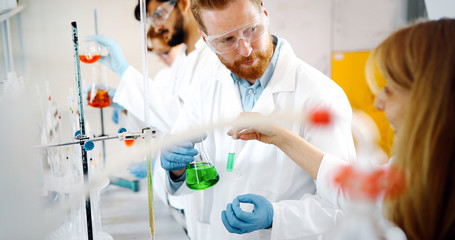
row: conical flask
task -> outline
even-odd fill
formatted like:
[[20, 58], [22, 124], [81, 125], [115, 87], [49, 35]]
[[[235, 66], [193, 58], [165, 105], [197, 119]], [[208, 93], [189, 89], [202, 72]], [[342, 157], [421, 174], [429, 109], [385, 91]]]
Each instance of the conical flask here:
[[207, 156], [204, 149], [202, 141], [196, 144], [199, 149], [199, 154], [194, 157], [194, 161], [188, 164], [186, 170], [186, 183], [189, 188], [193, 190], [201, 190], [209, 188], [215, 185], [219, 180], [219, 176], [213, 164]]
[[111, 105], [112, 101], [108, 93], [107, 83], [107, 79], [104, 67], [100, 68], [103, 70], [103, 74], [99, 74], [100, 65], [92, 67], [92, 76], [93, 82], [89, 90], [87, 100], [88, 105], [98, 108], [103, 108]]

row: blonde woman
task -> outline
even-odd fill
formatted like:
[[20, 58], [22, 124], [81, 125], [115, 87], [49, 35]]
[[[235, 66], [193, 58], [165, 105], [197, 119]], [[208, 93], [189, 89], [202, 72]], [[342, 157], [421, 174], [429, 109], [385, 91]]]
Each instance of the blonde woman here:
[[[395, 130], [396, 138], [394, 149], [394, 157], [390, 164], [404, 170], [407, 189], [400, 197], [383, 200], [384, 217], [399, 226], [405, 233], [408, 239], [455, 239], [455, 147], [455, 19], [441, 19], [441, 20], [424, 22], [397, 31], [381, 43], [372, 53], [367, 64], [367, 76], [372, 89], [379, 89], [375, 102], [376, 108], [385, 112], [388, 120]], [[257, 140], [275, 145], [279, 148], [317, 180], [317, 189], [321, 197], [335, 205], [343, 208], [344, 196], [341, 189], [330, 188], [333, 170], [338, 169], [347, 163], [317, 149], [303, 139], [276, 124], [267, 125], [253, 126], [243, 132], [239, 129], [227, 133], [236, 139], [249, 140]], [[375, 79], [373, 71], [376, 66], [385, 80], [385, 85]]]

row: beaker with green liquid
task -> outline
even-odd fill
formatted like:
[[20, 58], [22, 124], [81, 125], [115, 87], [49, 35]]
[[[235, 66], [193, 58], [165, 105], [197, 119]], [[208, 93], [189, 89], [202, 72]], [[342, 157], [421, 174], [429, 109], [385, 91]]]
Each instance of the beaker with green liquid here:
[[219, 180], [219, 176], [212, 162], [210, 161], [205, 153], [202, 142], [199, 145], [199, 154], [194, 157], [195, 160], [187, 165], [186, 170], [186, 183], [189, 188], [193, 190], [201, 190], [209, 188], [215, 185]]

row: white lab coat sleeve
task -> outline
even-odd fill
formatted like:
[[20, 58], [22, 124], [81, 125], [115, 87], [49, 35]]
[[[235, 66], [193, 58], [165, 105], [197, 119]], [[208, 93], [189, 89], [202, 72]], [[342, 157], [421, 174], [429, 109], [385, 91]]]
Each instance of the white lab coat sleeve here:
[[272, 203], [274, 214], [272, 227], [271, 240], [293, 240], [297, 239], [301, 240], [306, 239], [317, 239], [332, 230], [345, 216], [343, 211], [320, 198], [318, 195], [306, 194], [299, 200], [286, 200]]
[[[180, 111], [181, 105], [179, 96], [173, 94], [168, 91], [163, 90], [162, 86], [159, 82], [151, 81], [150, 83], [149, 100], [150, 106], [149, 106], [152, 125], [153, 127], [162, 132], [169, 132]], [[130, 66], [126, 71], [122, 78], [120, 83], [117, 88], [113, 101], [124, 107], [128, 111], [134, 115], [142, 121], [145, 121], [144, 110], [144, 91], [142, 75], [137, 70]]]
[[180, 187], [174, 190], [172, 186], [171, 185], [170, 179], [168, 175], [169, 174], [168, 171], [164, 170], [166, 173], [165, 172], [166, 177], [165, 184], [166, 190], [169, 195], [174, 197], [178, 197], [192, 193], [192, 190], [188, 188], [186, 184], [186, 179], [180, 186]]
[[142, 121], [144, 121], [143, 92], [143, 82], [141, 73], [139, 72], [131, 66], [127, 68], [127, 69], [122, 77], [120, 82], [116, 89], [116, 93], [113, 100], [116, 103], [122, 106], [131, 113], [138, 117]]
[[344, 167], [349, 165], [349, 163], [334, 156], [330, 154], [325, 154], [321, 163], [319, 169], [317, 176], [316, 186], [318, 195], [323, 199], [329, 203], [342, 209], [346, 209], [347, 197], [340, 187], [342, 186], [334, 181], [335, 177], [339, 170]]
[[321, 89], [316, 89], [310, 94], [314, 95], [310, 99], [314, 99], [314, 103], [309, 105], [311, 109], [326, 109], [331, 115], [331, 122], [327, 125], [310, 124], [305, 124], [304, 131], [302, 135], [305, 139], [322, 151], [333, 155], [347, 162], [351, 162], [355, 160], [356, 156], [351, 127], [352, 119], [352, 110], [349, 101], [341, 88], [334, 83], [327, 90]]

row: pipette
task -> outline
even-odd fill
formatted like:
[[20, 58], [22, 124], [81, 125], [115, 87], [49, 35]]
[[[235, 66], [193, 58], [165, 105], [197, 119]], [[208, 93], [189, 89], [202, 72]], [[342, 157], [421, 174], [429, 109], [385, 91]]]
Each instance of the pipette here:
[[231, 172], [233, 169], [234, 161], [235, 157], [236, 141], [233, 139], [231, 139], [229, 151], [228, 156], [227, 166], [226, 170], [229, 172]]

